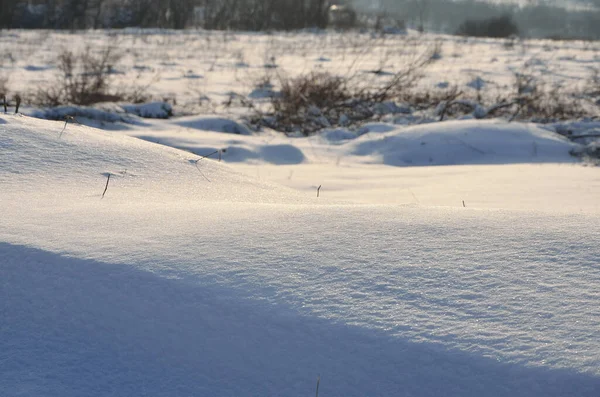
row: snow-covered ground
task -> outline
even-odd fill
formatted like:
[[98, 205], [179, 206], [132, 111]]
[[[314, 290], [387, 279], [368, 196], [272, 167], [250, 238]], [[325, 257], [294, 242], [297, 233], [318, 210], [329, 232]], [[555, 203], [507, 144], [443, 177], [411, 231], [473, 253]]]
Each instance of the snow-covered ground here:
[[[320, 197], [346, 202], [373, 204], [408, 204], [450, 207], [462, 207], [462, 201], [469, 207], [497, 209], [598, 213], [600, 208], [597, 198], [599, 184], [597, 167], [584, 167], [570, 152], [580, 146], [553, 132], [532, 124], [507, 123], [500, 120], [477, 120], [453, 121], [408, 127], [379, 123], [365, 124], [359, 134], [345, 129], [326, 130], [315, 136], [302, 138], [291, 138], [274, 132], [248, 136], [221, 132], [230, 129], [233, 122], [209, 117], [189, 117], [170, 121], [148, 121], [145, 127], [126, 129], [123, 133], [152, 142], [178, 148], [203, 157], [222, 149], [221, 159], [236, 169], [259, 180], [274, 182], [316, 196], [316, 189], [321, 186]], [[221, 125], [220, 132], [207, 130], [205, 125]], [[214, 154], [210, 157], [216, 160], [218, 155]]]
[[[107, 395], [301, 395], [314, 392], [316, 376], [321, 374], [320, 395], [516, 396], [551, 395], [595, 396], [600, 390], [600, 313], [598, 307], [600, 217], [597, 202], [600, 186], [596, 168], [573, 164], [568, 152], [573, 144], [536, 127], [484, 122], [478, 133], [508, 135], [527, 143], [527, 151], [504, 151], [516, 142], [508, 138], [487, 161], [481, 160], [490, 147], [470, 124], [461, 132], [455, 122], [435, 124], [429, 133], [422, 127], [363, 136], [346, 143], [321, 143], [317, 137], [281, 142], [274, 136], [246, 142], [249, 137], [197, 130], [208, 151], [228, 143], [224, 157], [238, 153], [241, 168], [174, 149], [110, 132], [70, 124], [60, 137], [63, 123], [6, 115], [0, 121], [1, 280], [0, 285], [0, 387], [5, 395], [44, 396]], [[449, 148], [472, 165], [405, 167], [368, 165], [381, 158], [380, 141], [396, 139], [400, 156], [405, 142], [424, 140], [434, 156], [443, 152], [437, 145], [443, 124]], [[311, 187], [295, 190], [260, 180], [280, 167], [293, 185], [323, 184], [319, 199]], [[162, 133], [177, 147], [187, 136], [164, 128]], [[249, 152], [263, 154], [252, 161], [240, 157]], [[298, 164], [275, 165], [291, 157], [296, 156]], [[103, 199], [108, 173], [112, 176]], [[536, 141], [537, 153], [529, 151]]]
[[[329, 128], [309, 137], [292, 137], [271, 131], [254, 132], [239, 119], [247, 109], [223, 106], [231, 90], [249, 95], [270, 61], [297, 73], [322, 68], [376, 69], [405, 49], [410, 37], [300, 33], [271, 35], [196, 32], [180, 34], [131, 32], [111, 35], [119, 46], [129, 49], [131, 65], [114, 76], [132, 82], [138, 72], [149, 78], [158, 71], [162, 79], [150, 88], [156, 97], [176, 95], [175, 113], [192, 115], [159, 120], [93, 109], [77, 120], [101, 128], [10, 114], [0, 115], [0, 396], [312, 396], [320, 375], [319, 396], [598, 396], [600, 392], [600, 184], [599, 169], [575, 156], [589, 140], [568, 140], [565, 131], [578, 135], [599, 130], [598, 121], [588, 120], [546, 124], [471, 119], [431, 122], [416, 115], [372, 121], [352, 128]], [[424, 36], [430, 41], [444, 40], [442, 56], [423, 83], [432, 85], [454, 79], [465, 85], [479, 79], [509, 84], [513, 68], [531, 56], [531, 48], [564, 84], [582, 84], [597, 58], [595, 44], [581, 43], [545, 50], [556, 43], [528, 42], [514, 50], [495, 40], [468, 41], [457, 57], [459, 38]], [[5, 56], [0, 71], [8, 73], [11, 92], [46, 83], [52, 78], [56, 42], [102, 43], [111, 32], [90, 32], [83, 35], [15, 31], [0, 33]], [[41, 110], [25, 107], [24, 113], [44, 116]], [[208, 98], [197, 102], [197, 88]]]
[[74, 33], [46, 31], [0, 31], [0, 78], [7, 79], [8, 92], [29, 93], [56, 83], [58, 56], [65, 50], [77, 53], [88, 47], [94, 50], [110, 47], [121, 57], [111, 71], [113, 82], [121, 89], [147, 87], [147, 93], [156, 99], [176, 101], [178, 113], [219, 112], [238, 113], [249, 110], [230, 98], [245, 97], [256, 100], [270, 94], [259, 87], [267, 80], [276, 86], [280, 77], [292, 77], [313, 71], [325, 71], [359, 80], [367, 84], [377, 85], [432, 47], [437, 47], [435, 61], [424, 70], [425, 78], [419, 83], [422, 90], [429, 91], [455, 86], [473, 96], [482, 96], [489, 100], [515, 91], [515, 73], [530, 74], [544, 80], [544, 84], [572, 89], [588, 85], [600, 59], [600, 46], [597, 42], [468, 38], [431, 34], [382, 35], [369, 33], [297, 32], [271, 34], [226, 32], [141, 30], [132, 29], [121, 31], [91, 31]]

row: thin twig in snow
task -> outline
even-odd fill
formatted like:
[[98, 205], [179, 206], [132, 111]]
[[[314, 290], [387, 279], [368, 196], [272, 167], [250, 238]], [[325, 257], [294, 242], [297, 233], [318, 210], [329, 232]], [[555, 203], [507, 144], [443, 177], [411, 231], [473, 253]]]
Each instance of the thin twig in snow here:
[[209, 178], [206, 177], [206, 176], [201, 170], [198, 165], [201, 160], [205, 158], [203, 157], [200, 158], [194, 161], [194, 163], [196, 167], [202, 176], [209, 182], [211, 182]]
[[66, 128], [69, 121], [75, 121], [75, 118], [72, 116], [68, 115], [66, 116], [65, 117], [65, 124], [63, 128], [60, 133], [58, 138], [60, 139], [62, 135]]
[[319, 392], [320, 376], [321, 375], [318, 375], [316, 389], [316, 397], [318, 397]]
[[408, 190], [410, 192], [414, 199], [417, 205], [418, 203], [419, 205], [419, 201], [418, 199], [414, 193], [409, 187]]
[[205, 174], [201, 171], [198, 165], [200, 161], [213, 155], [218, 154], [218, 161], [220, 162], [222, 158], [222, 153], [224, 153], [228, 150], [224, 148], [225, 149], [219, 149], [212, 152], [206, 155], [202, 156], [198, 159], [194, 161], [194, 163], [196, 167], [203, 177], [209, 182], [211, 182], [209, 178], [207, 178]]
[[215, 150], [215, 151], [203, 156], [202, 155], [200, 160], [204, 158], [207, 158], [216, 154], [218, 154], [218, 161], [220, 162], [222, 157], [222, 153], [224, 153], [228, 150], [226, 149], [217, 149], [219, 150]]
[[109, 183], [111, 175], [112, 174], [108, 173], [107, 178], [107, 180], [105, 188], [102, 195], [101, 199], [103, 199], [107, 190]]

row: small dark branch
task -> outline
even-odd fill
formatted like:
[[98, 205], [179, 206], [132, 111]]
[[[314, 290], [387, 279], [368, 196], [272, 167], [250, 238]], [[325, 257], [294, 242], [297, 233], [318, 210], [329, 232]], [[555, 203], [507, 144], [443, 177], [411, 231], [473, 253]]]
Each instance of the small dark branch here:
[[215, 150], [215, 151], [201, 157], [198, 161], [202, 159], [210, 157], [216, 154], [218, 154], [218, 161], [221, 161], [222, 153], [224, 153], [228, 150], [226, 149], [217, 149], [219, 150]]
[[18, 93], [16, 96], [15, 94], [15, 99], [16, 105], [15, 114], [17, 114], [19, 110], [19, 108], [21, 104], [22, 99], [20, 95]]
[[198, 159], [194, 161], [194, 163], [196, 167], [203, 177], [209, 182], [211, 182], [202, 171], [199, 166], [200, 161], [201, 161], [206, 158], [210, 157], [216, 154], [218, 154], [218, 161], [221, 161], [222, 155], [222, 153], [224, 153], [228, 150], [224, 148], [225, 149], [219, 149], [206, 155], [202, 156]]
[[60, 133], [58, 138], [60, 139], [62, 136], [62, 135], [66, 128], [69, 121], [75, 121], [75, 118], [72, 116], [69, 115], [65, 116], [65, 123], [63, 128]]
[[109, 183], [111, 175], [112, 174], [108, 173], [107, 178], [107, 180], [104, 191], [103, 192], [101, 199], [103, 199], [108, 188]]
[[207, 158], [220, 152], [218, 151], [220, 150], [217, 150], [215, 151], [203, 156], [201, 156], [201, 159]]
[[5, 95], [3, 95], [3, 99], [4, 113], [7, 113], [8, 107], [7, 100]]
[[456, 90], [457, 91], [451, 92], [449, 93], [447, 98], [445, 99], [443, 108], [442, 108], [440, 116], [439, 121], [443, 121], [447, 111], [463, 93], [464, 92], [460, 91]]
[[523, 107], [521, 103], [519, 102], [516, 103], [518, 104], [517, 108], [513, 114], [509, 119], [508, 121], [510, 122], [514, 121], [519, 114], [522, 110]]
[[486, 116], [491, 116], [496, 112], [504, 108], [510, 107], [514, 105], [516, 103], [514, 102], [510, 102], [506, 103], [503, 103], [497, 104], [491, 107], [487, 110], [487, 112]]
[[203, 159], [205, 158], [203, 157], [202, 157], [197, 160], [194, 161], [194, 163], [196, 167], [202, 176], [209, 182], [211, 182], [209, 178], [207, 178], [205, 174], [202, 171], [199, 166], [199, 162]]
[[321, 196], [320, 195], [320, 190], [322, 186], [323, 185], [319, 185], [317, 189], [317, 197]]
[[462, 202], [464, 208], [465, 207], [466, 207], [464, 199]]
[[320, 378], [320, 374], [317, 379], [316, 392], [316, 397], [318, 397], [319, 392]]

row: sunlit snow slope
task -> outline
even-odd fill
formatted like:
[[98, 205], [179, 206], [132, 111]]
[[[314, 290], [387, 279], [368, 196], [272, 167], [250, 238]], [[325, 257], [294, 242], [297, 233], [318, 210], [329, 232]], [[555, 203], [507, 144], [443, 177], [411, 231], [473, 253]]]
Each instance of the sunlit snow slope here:
[[[317, 374], [321, 376], [319, 396], [597, 396], [600, 392], [600, 246], [600, 219], [597, 214], [408, 206], [346, 204], [251, 179], [224, 165], [184, 152], [113, 133], [69, 125], [60, 137], [63, 124], [13, 116], [0, 117], [0, 396], [297, 396], [314, 394]], [[103, 199], [108, 173], [112, 175]]]
[[469, 120], [438, 122], [411, 126], [400, 126], [387, 123], [368, 123], [356, 131], [344, 128], [324, 130], [311, 137], [288, 137], [283, 134], [265, 131], [257, 135], [239, 135], [231, 132], [236, 121], [204, 116], [196, 116], [164, 121], [146, 121], [143, 127], [127, 126], [123, 133], [152, 142], [185, 150], [198, 155], [206, 155], [223, 149], [222, 160], [237, 170], [261, 180], [274, 182], [302, 191], [303, 196], [315, 196], [316, 188], [321, 185], [320, 199], [369, 204], [409, 204], [427, 206], [462, 207], [464, 203], [468, 208], [506, 209], [523, 211], [600, 214], [600, 175], [597, 167], [582, 167], [582, 161], [572, 155], [570, 151], [582, 147], [545, 126], [496, 120]]

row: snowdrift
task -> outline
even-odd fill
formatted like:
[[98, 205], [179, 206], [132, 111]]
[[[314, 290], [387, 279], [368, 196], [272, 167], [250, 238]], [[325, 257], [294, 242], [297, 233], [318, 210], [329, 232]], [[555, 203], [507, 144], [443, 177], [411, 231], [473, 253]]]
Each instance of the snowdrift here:
[[[181, 395], [215, 396], [302, 395], [314, 393], [317, 374], [321, 376], [320, 395], [327, 396], [554, 396], [597, 396], [600, 390], [600, 316], [596, 286], [600, 283], [598, 215], [455, 209], [416, 206], [344, 205], [238, 174], [228, 166], [190, 153], [104, 131], [61, 123], [0, 115], [0, 367], [0, 390], [6, 395], [82, 396]], [[105, 196], [101, 199], [108, 175], [112, 175]]]
[[407, 127], [386, 123], [369, 123], [356, 130], [341, 128], [324, 130], [317, 135], [309, 137], [288, 137], [269, 131], [252, 135], [248, 134], [231, 136], [232, 128], [240, 125], [232, 120], [200, 117], [152, 123], [153, 128], [131, 128], [123, 132], [129, 135], [189, 151], [201, 155], [224, 149], [222, 156], [224, 162], [286, 165], [308, 163], [321, 163], [343, 157], [348, 163], [377, 164], [396, 166], [426, 166], [449, 165], [548, 163], [577, 163], [581, 160], [572, 154], [582, 150], [583, 145], [573, 142], [557, 133], [550, 127], [546, 129], [534, 124], [510, 123], [499, 120], [466, 120], [429, 123]]
[[[401, 166], [484, 164], [534, 163], [551, 162], [557, 163], [578, 161], [569, 153], [573, 149], [580, 146], [555, 133], [532, 124], [511, 123], [494, 120], [481, 121], [475, 120], [461, 120], [427, 124], [403, 128], [399, 128], [381, 133], [381, 125], [372, 132], [367, 126], [367, 133], [350, 145], [349, 153], [361, 156], [371, 156], [373, 162], [382, 162], [389, 165]], [[373, 139], [372, 133], [378, 133], [377, 137]]]
[[266, 202], [298, 201], [297, 195], [286, 188], [255, 180], [230, 169], [224, 164], [186, 152], [128, 137], [121, 134], [63, 122], [54, 122], [18, 116], [7, 115], [2, 117], [2, 155], [0, 159], [0, 180], [6, 188], [4, 193], [16, 198], [22, 191], [35, 192], [35, 198], [54, 199], [58, 200], [79, 195], [101, 198], [109, 173], [111, 177], [105, 199], [132, 203], [143, 198], [147, 201], [173, 201]]

